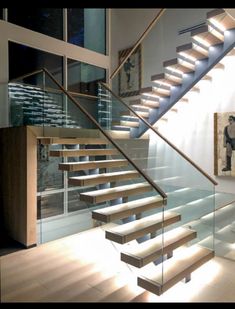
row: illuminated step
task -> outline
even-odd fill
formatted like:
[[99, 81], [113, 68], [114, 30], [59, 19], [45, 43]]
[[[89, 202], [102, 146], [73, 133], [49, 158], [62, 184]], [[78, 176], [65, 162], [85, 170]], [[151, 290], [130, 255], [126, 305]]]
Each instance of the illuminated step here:
[[[132, 106], [135, 107], [140, 107], [147, 108], [148, 110], [150, 109], [159, 107], [159, 102], [157, 101], [151, 101], [144, 99], [135, 99], [137, 100], [132, 100], [128, 103]], [[148, 103], [149, 101], [149, 105]]]
[[140, 177], [140, 176], [137, 171], [119, 171], [121, 172], [105, 173], [94, 175], [90, 175], [74, 177], [70, 177], [67, 182], [71, 185], [80, 186], [85, 186], [101, 184], [105, 183], [118, 181], [131, 179]]
[[170, 86], [174, 86], [182, 84], [182, 77], [177, 76], [173, 74], [165, 73], [161, 73], [159, 74], [158, 74], [151, 76], [151, 81], [153, 81], [153, 82], [165, 85], [169, 87]]
[[80, 200], [85, 201], [91, 203], [98, 203], [119, 198], [122, 197], [126, 197], [132, 195], [136, 195], [144, 193], [153, 190], [153, 187], [147, 183], [138, 183], [134, 184], [121, 186], [117, 186], [113, 188], [104, 189], [98, 190], [82, 193], [80, 195]]
[[138, 118], [136, 119], [137, 121], [120, 120], [120, 125], [126, 127], [131, 127], [138, 128], [139, 126], [139, 120]]
[[117, 160], [108, 160], [90, 161], [76, 162], [60, 163], [59, 166], [59, 170], [68, 171], [77, 171], [90, 169], [105, 168], [119, 167], [128, 165], [128, 161], [124, 159], [119, 159]]
[[104, 139], [98, 138], [61, 138], [54, 137], [50, 138], [41, 138], [40, 140], [41, 144], [74, 144], [93, 145], [105, 145], [109, 143], [109, 141]]
[[185, 60], [178, 58], [173, 58], [175, 59], [168, 60], [163, 62], [163, 65], [165, 68], [174, 72], [174, 71], [180, 74], [187, 73], [195, 71], [195, 65]]
[[[130, 111], [125, 111], [127, 112], [121, 112], [121, 116], [124, 118], [132, 117], [136, 119], [140, 119], [138, 117], [134, 115], [135, 114]], [[135, 111], [137, 115], [138, 115], [144, 118], [148, 118], [149, 116], [149, 111]]]
[[170, 92], [169, 88], [165, 89], [166, 88], [154, 87], [144, 87], [146, 88], [142, 88], [140, 92], [141, 92], [142, 95], [151, 96], [149, 97], [154, 97], [158, 98], [159, 97], [163, 97], [170, 96]]
[[181, 215], [176, 213], [165, 211], [164, 214], [164, 222], [163, 219], [163, 213], [154, 214], [132, 222], [117, 226], [111, 229], [106, 231], [106, 238], [121, 244], [123, 244], [143, 236], [147, 234], [155, 232], [163, 227], [174, 223], [181, 220]]
[[163, 201], [161, 197], [157, 196], [155, 197], [150, 197], [144, 198], [129, 202], [112, 206], [93, 211], [92, 214], [92, 218], [103, 222], [107, 223], [120, 219], [126, 218], [130, 216], [135, 214], [139, 214], [145, 211], [157, 208], [163, 205]]
[[188, 58], [193, 61], [204, 59], [208, 57], [208, 50], [203, 48], [198, 45], [194, 43], [189, 43], [177, 47], [176, 50], [176, 52], [183, 56], [183, 57]]
[[193, 39], [203, 46], [204, 46], [207, 48], [209, 48], [211, 46], [218, 44], [223, 43], [223, 36], [217, 31], [211, 27], [206, 25], [204, 25], [190, 32]]
[[219, 8], [221, 9], [216, 9], [211, 11], [207, 13], [207, 18], [210, 23], [220, 30], [223, 31], [235, 28], [235, 20], [224, 11], [224, 9]]
[[140, 268], [158, 259], [161, 256], [170, 253], [178, 247], [182, 245], [195, 238], [196, 238], [196, 231], [190, 230], [183, 228], [177, 228], [168, 232], [164, 233], [164, 237], [161, 235], [137, 245], [129, 251], [121, 253], [121, 260], [136, 267]]
[[49, 152], [49, 156], [58, 157], [70, 157], [89, 156], [94, 156], [113, 155], [117, 155], [118, 153], [119, 152], [115, 149], [80, 149], [82, 150], [74, 149], [68, 149], [64, 150], [60, 149], [62, 150], [53, 150]]
[[206, 248], [200, 247], [195, 245], [191, 247], [186, 249], [180, 257], [176, 258], [174, 257], [166, 261], [165, 260], [163, 264], [156, 266], [155, 272], [152, 268], [151, 273], [144, 275], [138, 277], [138, 286], [139, 286], [159, 296], [177, 283], [181, 280], [190, 276], [192, 272], [208, 261], [214, 257], [214, 252]]

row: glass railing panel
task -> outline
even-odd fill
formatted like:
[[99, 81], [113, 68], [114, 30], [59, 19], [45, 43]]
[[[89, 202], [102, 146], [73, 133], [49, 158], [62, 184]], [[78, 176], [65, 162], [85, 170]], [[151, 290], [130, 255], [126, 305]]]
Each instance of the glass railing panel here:
[[[197, 244], [213, 250], [214, 248], [214, 220], [215, 198], [214, 185], [190, 160], [186, 160], [179, 151], [173, 147], [153, 129], [148, 130], [147, 133], [140, 138], [136, 138], [139, 128], [143, 128], [147, 126], [146, 122], [128, 108], [125, 103], [110, 91], [104, 85], [100, 85], [100, 100], [104, 106], [108, 104], [107, 110], [109, 110], [109, 123], [108, 127], [113, 131], [119, 132], [124, 131], [129, 137], [125, 139], [120, 138], [115, 140], [119, 146], [150, 179], [167, 194], [167, 204], [164, 208], [164, 217], [169, 212], [179, 213], [181, 220], [169, 225], [164, 228], [164, 233], [179, 227], [196, 231], [196, 238], [190, 241], [191, 244]], [[205, 225], [202, 217], [212, 213], [210, 223]], [[108, 131], [105, 122], [100, 119], [99, 123]], [[101, 101], [105, 97], [109, 97], [109, 100]], [[164, 245], [164, 235], [163, 237], [163, 247]]]
[[[12, 106], [16, 99], [20, 102], [21, 118], [17, 125], [31, 125], [43, 127], [40, 137], [61, 137], [68, 140], [67, 144], [59, 144], [47, 145], [42, 138], [38, 142], [38, 208], [39, 242], [44, 242], [91, 228], [97, 224], [92, 217], [92, 211], [111, 206], [135, 201], [149, 197], [158, 197], [162, 200], [158, 192], [144, 175], [138, 174], [135, 167], [124, 154], [118, 152], [109, 132], [103, 132], [98, 123], [98, 111], [93, 108], [96, 98], [74, 94], [71, 96], [44, 72], [40, 72], [38, 77], [29, 76], [16, 81], [9, 84], [9, 98]], [[69, 178], [83, 176], [97, 176], [101, 173], [115, 175], [104, 181], [96, 181], [86, 184], [71, 184]], [[120, 194], [102, 197], [97, 200], [87, 199], [82, 195], [91, 191], [95, 192], [102, 189], [110, 189], [123, 186]], [[103, 166], [96, 168], [92, 167], [79, 169], [72, 171], [60, 169], [62, 163], [69, 164], [97, 161]], [[108, 150], [108, 154], [98, 155], [87, 154], [63, 155], [63, 151], [91, 150], [89, 149]], [[104, 143], [100, 145], [98, 141], [93, 144], [80, 143], [73, 140], [75, 137], [103, 139]], [[125, 218], [121, 216], [113, 221], [116, 225], [136, 220], [134, 212]], [[25, 103], [30, 109], [30, 114], [25, 112]], [[107, 160], [114, 163], [106, 165], [101, 162]], [[161, 214], [162, 206], [155, 210]], [[16, 125], [13, 115], [12, 125]], [[118, 179], [118, 172], [123, 176]], [[127, 174], [132, 176], [122, 177]], [[77, 129], [75, 131], [65, 129]], [[141, 236], [137, 239], [141, 242]], [[94, 110], [92, 114], [89, 109]]]

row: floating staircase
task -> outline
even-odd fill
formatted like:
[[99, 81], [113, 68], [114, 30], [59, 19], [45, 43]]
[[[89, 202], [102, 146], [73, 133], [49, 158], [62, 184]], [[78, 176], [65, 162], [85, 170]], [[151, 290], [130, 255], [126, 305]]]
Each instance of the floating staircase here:
[[[39, 141], [44, 145], [61, 144], [61, 149], [51, 150], [48, 156], [59, 157], [72, 161], [58, 164], [59, 171], [68, 172], [68, 184], [70, 185], [84, 188], [84, 192], [80, 193], [80, 200], [88, 204], [92, 212], [94, 223], [100, 222], [104, 224], [111, 223], [115, 226], [107, 228], [103, 225], [106, 239], [121, 245], [135, 242], [137, 243], [121, 251], [120, 260], [135, 268], [143, 268], [152, 264], [154, 268], [150, 274], [143, 273], [137, 276], [138, 285], [151, 292], [160, 295], [183, 278], [189, 280], [190, 274], [196, 269], [214, 256], [213, 250], [196, 245], [182, 249], [189, 253], [183, 259], [173, 256], [174, 250], [186, 245], [197, 238], [197, 231], [181, 225], [181, 214], [173, 209], [178, 206], [177, 201], [171, 210], [166, 210], [166, 204], [162, 198], [149, 183], [145, 181], [138, 171], [136, 171], [126, 159], [103, 138], [43, 138]], [[135, 149], [139, 152], [147, 147], [148, 140], [135, 139]], [[178, 196], [182, 194], [182, 190], [175, 192], [169, 192], [169, 196]], [[79, 145], [79, 149], [67, 149], [67, 145], [74, 145]], [[192, 200], [180, 199], [178, 203], [186, 203]], [[199, 195], [189, 189], [194, 199]], [[123, 140], [123, 144], [127, 144], [132, 140]], [[74, 176], [74, 172], [80, 174]], [[161, 267], [164, 262], [164, 268]]]
[[[212, 80], [208, 72], [213, 68], [218, 68], [223, 69], [223, 65], [219, 61], [235, 47], [235, 20], [222, 9], [216, 9], [207, 13], [207, 24], [191, 31], [191, 42], [176, 47], [176, 51], [177, 57], [164, 61], [163, 64], [164, 72], [154, 74], [151, 78], [152, 86], [147, 87], [140, 89], [140, 98], [129, 101], [129, 105], [137, 114], [144, 107], [149, 117], [143, 116], [152, 126], [158, 121], [166, 120], [163, 116], [168, 111], [172, 109], [177, 102], [188, 102], [184, 96], [189, 92], [194, 91], [201, 91], [196, 85], [201, 79]], [[133, 132], [133, 136], [140, 136], [148, 129], [138, 123], [138, 118], [132, 118], [136, 116], [133, 112], [130, 112], [129, 117], [120, 115], [120, 123], [115, 123], [115, 130], [128, 130]]]

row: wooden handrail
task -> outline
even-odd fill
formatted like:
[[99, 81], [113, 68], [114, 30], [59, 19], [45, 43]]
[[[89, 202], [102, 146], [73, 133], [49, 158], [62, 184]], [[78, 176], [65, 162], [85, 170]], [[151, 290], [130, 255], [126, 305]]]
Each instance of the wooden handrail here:
[[160, 17], [162, 16], [166, 9], [160, 9], [160, 10], [157, 15], [151, 22], [140, 37], [134, 45], [130, 51], [125, 57], [114, 71], [110, 76], [110, 80], [112, 80], [120, 70], [123, 66], [126, 61], [133, 53], [137, 48], [139, 45], [151, 30], [154, 26]]
[[102, 133], [115, 147], [127, 160], [142, 176], [161, 196], [163, 198], [163, 202], [166, 203], [167, 196], [165, 192], [147, 175], [134, 163], [120, 147], [112, 138], [100, 125], [80, 104], [77, 100], [75, 100], [69, 92], [65, 90], [63, 86], [59, 84], [55, 78], [53, 76], [48, 70], [44, 68], [43, 70], [67, 96], [82, 112], [82, 113], [86, 115], [91, 121]]
[[142, 117], [139, 115], [127, 104], [110, 89], [107, 85], [107, 84], [100, 82], [101, 85], [107, 90], [119, 101], [130, 111], [138, 118], [150, 129], [153, 131], [162, 139], [171, 147], [177, 152], [186, 160], [192, 165], [201, 173], [211, 182], [215, 185], [219, 184], [212, 178], [203, 170], [194, 162], [186, 155], [173, 144], [166, 138], [161, 134], [151, 125]]

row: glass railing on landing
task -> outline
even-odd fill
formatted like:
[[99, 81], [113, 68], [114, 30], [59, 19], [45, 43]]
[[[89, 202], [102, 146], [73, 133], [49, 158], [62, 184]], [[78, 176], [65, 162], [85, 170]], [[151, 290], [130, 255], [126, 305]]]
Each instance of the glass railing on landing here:
[[[175, 212], [181, 214], [181, 220], [178, 222], [165, 228], [165, 232], [176, 227], [182, 226], [196, 231], [197, 237], [191, 242], [202, 244], [208, 248], [213, 250], [214, 244], [213, 238], [214, 234], [214, 215], [210, 216], [210, 223], [204, 224], [202, 217], [208, 214], [214, 214], [215, 207], [215, 188], [216, 182], [176, 148], [153, 128], [144, 120], [144, 115], [133, 110], [124, 102], [119, 98], [104, 84], [100, 84], [99, 93], [99, 123], [103, 128], [118, 132], [117, 134], [122, 134], [124, 131], [129, 137], [128, 141], [124, 139], [117, 139], [116, 142], [133, 161], [142, 170], [167, 194], [167, 204], [164, 210]], [[148, 133], [144, 135], [141, 139], [136, 138], [137, 134], [135, 134], [139, 127], [149, 129]], [[136, 140], [139, 142], [137, 146]]]
[[[38, 126], [75, 128], [79, 128], [83, 126], [82, 119], [77, 112], [76, 105], [70, 99], [69, 105], [67, 97], [54, 81], [49, 78], [45, 71], [41, 70], [36, 72], [11, 81], [8, 85], [8, 93], [10, 112], [10, 125], [13, 126], [29, 125]], [[82, 104], [87, 106], [92, 105], [94, 106], [94, 98], [89, 96], [77, 95]], [[92, 127], [90, 121], [85, 127]]]

